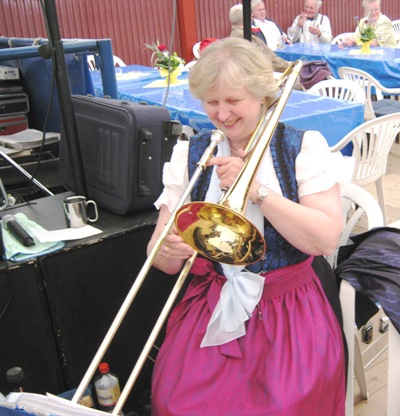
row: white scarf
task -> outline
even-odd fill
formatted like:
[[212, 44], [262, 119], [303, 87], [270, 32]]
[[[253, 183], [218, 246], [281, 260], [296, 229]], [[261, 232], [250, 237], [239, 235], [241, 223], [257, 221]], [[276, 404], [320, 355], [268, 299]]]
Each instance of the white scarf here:
[[[206, 333], [201, 343], [201, 347], [220, 345], [240, 337], [246, 334], [245, 323], [251, 316], [261, 297], [264, 285], [264, 277], [246, 270], [243, 266], [238, 266], [221, 264], [225, 276], [227, 280], [222, 288], [220, 295], [220, 299], [217, 304], [209, 321]], [[258, 206], [250, 202], [247, 207], [245, 216], [260, 230], [264, 232], [264, 218]], [[221, 195], [218, 178], [214, 166], [209, 188], [205, 200], [209, 202], [218, 202]], [[267, 170], [265, 166], [269, 157], [264, 157], [257, 178], [260, 183], [267, 183]], [[226, 140], [218, 145], [218, 156], [230, 156], [229, 140]]]

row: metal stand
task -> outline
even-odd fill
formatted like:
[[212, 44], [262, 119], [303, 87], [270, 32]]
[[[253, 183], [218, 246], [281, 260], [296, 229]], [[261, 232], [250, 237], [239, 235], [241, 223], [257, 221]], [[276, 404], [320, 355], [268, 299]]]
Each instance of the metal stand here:
[[55, 195], [54, 194], [42, 184], [34, 178], [33, 178], [31, 174], [24, 169], [4, 152], [0, 150], [0, 156], [1, 156], [9, 163], [16, 168], [24, 175], [28, 178], [36, 185], [42, 190], [46, 193], [51, 196]]

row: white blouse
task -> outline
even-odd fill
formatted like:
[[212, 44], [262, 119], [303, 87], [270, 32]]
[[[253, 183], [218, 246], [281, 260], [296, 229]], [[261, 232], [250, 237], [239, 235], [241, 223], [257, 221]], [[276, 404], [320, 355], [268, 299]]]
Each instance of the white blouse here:
[[[306, 131], [304, 136], [300, 152], [296, 160], [296, 176], [299, 197], [328, 190], [337, 183], [343, 184], [350, 182], [352, 170], [351, 158], [343, 157], [339, 154], [334, 154], [330, 152], [327, 142], [319, 131]], [[174, 148], [170, 162], [165, 163], [163, 173], [164, 190], [155, 203], [157, 210], [164, 204], [168, 206], [170, 212], [173, 211], [189, 183], [189, 179], [187, 166], [189, 141], [178, 141]], [[274, 168], [270, 150], [268, 147], [265, 158], [266, 162], [263, 165], [263, 176], [268, 178], [267, 182], [269, 188], [281, 194], [279, 182]], [[222, 146], [229, 146], [226, 140], [219, 145], [219, 155]]]
[[[249, 319], [261, 297], [264, 285], [264, 278], [260, 275], [248, 271], [244, 266], [221, 264], [226, 281], [221, 291], [219, 300], [209, 321], [206, 333], [201, 343], [201, 347], [220, 345], [242, 336], [246, 334], [245, 322]], [[338, 173], [344, 170], [338, 166], [338, 161], [343, 159], [332, 154], [323, 136], [318, 131], [307, 131], [304, 136], [300, 153], [296, 159], [296, 177], [298, 185], [299, 197], [329, 189], [339, 181]], [[158, 209], [165, 203], [172, 213], [189, 183], [187, 165], [189, 141], [179, 141], [174, 149], [171, 161], [165, 164], [163, 178], [165, 189], [155, 204]], [[257, 178], [262, 183], [268, 183], [268, 187], [277, 192], [281, 193], [279, 182], [274, 169], [270, 150], [268, 147], [265, 156], [261, 162]], [[248, 203], [245, 215], [258, 229], [262, 229], [264, 217], [256, 204]], [[205, 200], [211, 202], [217, 202], [219, 198], [219, 180], [214, 169], [211, 178], [211, 182]], [[218, 145], [218, 154], [224, 156], [230, 155], [229, 141], [225, 140]]]

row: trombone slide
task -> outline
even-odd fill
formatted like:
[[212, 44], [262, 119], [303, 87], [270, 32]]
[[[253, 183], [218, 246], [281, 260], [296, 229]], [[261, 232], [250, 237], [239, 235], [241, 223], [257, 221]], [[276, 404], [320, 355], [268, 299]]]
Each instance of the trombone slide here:
[[[147, 276], [156, 256], [164, 241], [174, 224], [177, 210], [185, 203], [198, 179], [201, 173], [205, 170], [208, 159], [213, 155], [216, 147], [225, 137], [221, 131], [214, 130], [211, 137], [211, 142], [198, 163], [197, 168], [191, 179], [159, 237], [156, 243], [147, 258], [111, 325], [107, 333], [94, 357], [74, 395], [71, 401], [77, 403], [81, 398], [84, 392], [94, 375], [102, 359], [117, 331], [142, 284]], [[128, 386], [128, 382], [123, 391], [124, 394], [117, 403], [116, 408], [121, 409], [127, 397], [137, 376], [135, 369], [135, 374], [130, 376], [130, 381], [132, 378], [132, 385]], [[178, 277], [179, 287], [183, 286], [184, 278]], [[196, 257], [194, 256], [187, 262], [192, 263]], [[188, 273], [189, 269], [185, 266], [183, 271]], [[165, 312], [163, 318], [164, 320], [169, 312]], [[168, 301], [172, 308], [173, 301]], [[137, 366], [141, 368], [144, 362]], [[162, 325], [160, 321], [159, 326], [161, 330]], [[147, 353], [144, 358], [149, 354]]]

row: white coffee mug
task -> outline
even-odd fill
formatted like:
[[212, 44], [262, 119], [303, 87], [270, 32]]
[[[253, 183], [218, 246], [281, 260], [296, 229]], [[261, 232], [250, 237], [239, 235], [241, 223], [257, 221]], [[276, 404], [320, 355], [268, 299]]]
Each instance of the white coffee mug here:
[[[71, 196], [63, 200], [63, 206], [67, 224], [67, 228], [77, 228], [85, 226], [89, 222], [95, 222], [98, 218], [98, 214], [97, 205], [94, 201], [90, 200], [86, 200], [86, 197], [82, 196]], [[94, 209], [94, 218], [89, 217], [87, 210], [87, 205], [92, 205]]]

